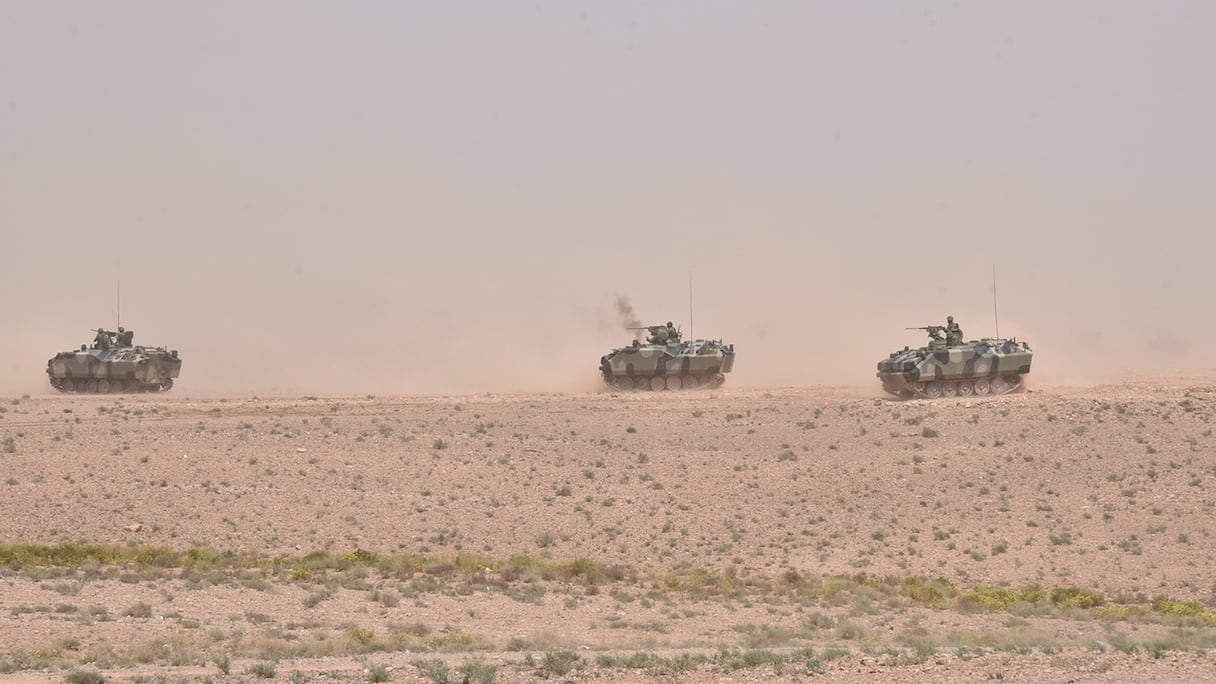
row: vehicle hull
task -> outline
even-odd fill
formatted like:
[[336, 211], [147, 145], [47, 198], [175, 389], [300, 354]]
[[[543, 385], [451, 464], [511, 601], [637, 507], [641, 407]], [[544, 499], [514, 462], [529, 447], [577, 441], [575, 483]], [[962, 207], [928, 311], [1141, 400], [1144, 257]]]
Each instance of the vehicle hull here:
[[613, 350], [601, 358], [600, 369], [603, 382], [623, 390], [647, 390], [713, 388], [725, 383], [725, 374], [732, 371], [735, 358], [734, 345], [725, 345], [716, 340], [694, 340], [663, 345], [655, 344], [637, 344]]
[[915, 397], [936, 398], [940, 396], [1003, 394], [1017, 390], [1024, 385], [1024, 376], [1030, 372], [1033, 352], [1026, 343], [1010, 339], [988, 338], [954, 346], [938, 345], [894, 352], [886, 359], [877, 363], [877, 377], [881, 380], [884, 391], [902, 397]]
[[62, 352], [48, 360], [46, 370], [51, 386], [62, 392], [101, 393], [162, 391], [170, 389], [179, 375], [182, 362], [176, 352], [160, 348], [124, 347], [109, 350], [92, 349]]

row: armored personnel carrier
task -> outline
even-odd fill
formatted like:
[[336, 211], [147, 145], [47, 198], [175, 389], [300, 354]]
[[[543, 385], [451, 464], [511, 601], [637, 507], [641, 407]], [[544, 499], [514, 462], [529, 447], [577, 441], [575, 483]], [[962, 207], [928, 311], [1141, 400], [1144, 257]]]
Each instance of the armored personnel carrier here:
[[117, 333], [98, 328], [92, 345], [82, 344], [79, 350], [65, 351], [48, 360], [46, 369], [51, 385], [62, 392], [93, 393], [168, 391], [179, 374], [182, 362], [176, 350], [169, 350], [163, 347], [146, 347], [133, 345], [133, 332], [120, 327]]
[[989, 338], [964, 342], [957, 326], [936, 326], [913, 328], [927, 331], [930, 337], [929, 346], [899, 350], [877, 364], [877, 375], [887, 393], [906, 398], [916, 397], [933, 398], [959, 396], [976, 396], [1005, 394], [1022, 388], [1024, 375], [1029, 374], [1033, 352], [1028, 344], [1015, 339]]
[[723, 344], [721, 340], [681, 340], [679, 332], [669, 326], [649, 326], [637, 329], [651, 332], [645, 343], [637, 339], [629, 346], [614, 349], [601, 358], [600, 369], [604, 382], [620, 390], [674, 390], [718, 387], [725, 382], [725, 374], [732, 370], [735, 354], [733, 345]]

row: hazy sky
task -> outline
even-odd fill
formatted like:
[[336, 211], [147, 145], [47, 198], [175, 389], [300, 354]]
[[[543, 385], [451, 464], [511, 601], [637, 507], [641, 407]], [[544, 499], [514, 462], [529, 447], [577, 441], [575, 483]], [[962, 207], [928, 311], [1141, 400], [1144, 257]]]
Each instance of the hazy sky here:
[[1100, 382], [1132, 367], [1159, 373], [1216, 368], [1212, 308], [1216, 162], [1215, 3], [1209, 2], [442, 2], [42, 2], [0, 1], [0, 287], [5, 294], [0, 392], [43, 391], [45, 359], [91, 338], [88, 328], [115, 325], [115, 281], [122, 280], [122, 319], [144, 343], [167, 343], [182, 352], [181, 392], [568, 390], [595, 387], [599, 355], [629, 340], [614, 316], [615, 298], [628, 295], [642, 319], [689, 326], [689, 273], [695, 282], [693, 333], [735, 343], [739, 354], [731, 384], [872, 384], [875, 361], [921, 337], [902, 328], [958, 318], [969, 338], [993, 334], [992, 269], [996, 265], [1002, 333], [1031, 341], [1040, 383]]

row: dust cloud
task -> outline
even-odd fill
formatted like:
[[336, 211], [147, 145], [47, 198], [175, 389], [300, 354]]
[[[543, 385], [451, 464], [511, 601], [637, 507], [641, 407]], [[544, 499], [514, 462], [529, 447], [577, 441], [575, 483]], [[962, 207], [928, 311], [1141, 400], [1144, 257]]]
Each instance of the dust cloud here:
[[599, 356], [635, 338], [625, 328], [674, 320], [689, 337], [723, 339], [739, 353], [727, 387], [824, 384], [875, 389], [874, 364], [893, 350], [924, 343], [913, 327], [958, 319], [967, 337], [1017, 336], [1037, 351], [1030, 386], [1100, 383], [1135, 374], [1189, 374], [1213, 370], [1211, 296], [1216, 198], [1206, 187], [1216, 159], [1216, 94], [1198, 87], [1216, 48], [1203, 32], [1216, 8], [1197, 4], [1168, 16], [1136, 3], [1088, 3], [1059, 7], [925, 5], [923, 13], [856, 6], [543, 6], [528, 14], [489, 6], [477, 21], [447, 6], [175, 8], [137, 2], [119, 7], [77, 7], [72, 22], [36, 3], [0, 8], [0, 150], [0, 285], [5, 293], [0, 393], [46, 392], [45, 359], [92, 339], [88, 328], [116, 326], [115, 284], [122, 282], [121, 320], [141, 343], [178, 348], [184, 363], [176, 393], [572, 392], [597, 388]]

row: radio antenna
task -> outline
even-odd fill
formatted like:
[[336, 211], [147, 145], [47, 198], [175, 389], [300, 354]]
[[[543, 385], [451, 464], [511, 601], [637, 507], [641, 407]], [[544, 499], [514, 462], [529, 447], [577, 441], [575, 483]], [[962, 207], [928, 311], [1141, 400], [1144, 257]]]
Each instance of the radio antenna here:
[[999, 330], [999, 318], [997, 312], [997, 299], [996, 276], [996, 268], [994, 263], [993, 265], [992, 275], [993, 285], [992, 291], [993, 293], [994, 321], [996, 332], [996, 337], [1000, 339]]
[[116, 294], [116, 327], [121, 327], [121, 280], [117, 281]]
[[696, 339], [693, 335], [693, 294], [692, 273], [690, 270], [689, 275], [689, 329], [688, 340]]

